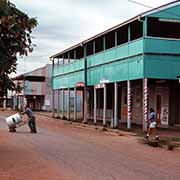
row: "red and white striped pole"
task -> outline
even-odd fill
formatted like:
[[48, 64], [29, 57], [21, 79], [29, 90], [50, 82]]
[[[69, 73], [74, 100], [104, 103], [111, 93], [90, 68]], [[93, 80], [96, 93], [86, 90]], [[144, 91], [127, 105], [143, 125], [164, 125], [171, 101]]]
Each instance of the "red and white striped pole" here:
[[131, 89], [131, 84], [129, 80], [127, 82], [127, 107], [128, 105], [127, 110], [127, 128], [130, 129], [131, 129], [132, 114], [132, 104]]
[[148, 113], [148, 79], [146, 78], [144, 79], [143, 80], [143, 109], [144, 113], [143, 126], [143, 131], [147, 131], [147, 127]]

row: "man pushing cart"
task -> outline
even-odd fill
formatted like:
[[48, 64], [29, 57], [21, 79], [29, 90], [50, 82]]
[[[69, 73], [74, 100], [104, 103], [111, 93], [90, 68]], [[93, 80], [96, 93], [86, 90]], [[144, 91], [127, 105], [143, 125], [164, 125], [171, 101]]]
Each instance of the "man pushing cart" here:
[[26, 114], [28, 118], [28, 125], [30, 129], [30, 133], [37, 133], [36, 126], [35, 118], [34, 114], [30, 108], [29, 109], [28, 105], [25, 105], [24, 109], [25, 107], [25, 110], [21, 113], [17, 113], [7, 118], [6, 119], [6, 123], [7, 123], [9, 128], [9, 132], [16, 132], [16, 128], [17, 128], [24, 125], [24, 123], [25, 125], [27, 121], [26, 121], [22, 119], [22, 115], [25, 115]]

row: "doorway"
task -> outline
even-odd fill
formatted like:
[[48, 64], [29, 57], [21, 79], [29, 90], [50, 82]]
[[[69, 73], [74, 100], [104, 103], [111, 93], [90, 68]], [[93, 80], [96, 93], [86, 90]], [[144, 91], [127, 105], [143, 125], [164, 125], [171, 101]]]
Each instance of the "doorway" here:
[[157, 123], [163, 125], [168, 125], [169, 123], [169, 90], [168, 86], [163, 85], [165, 86], [160, 86], [156, 87], [155, 96], [155, 109], [157, 116]]

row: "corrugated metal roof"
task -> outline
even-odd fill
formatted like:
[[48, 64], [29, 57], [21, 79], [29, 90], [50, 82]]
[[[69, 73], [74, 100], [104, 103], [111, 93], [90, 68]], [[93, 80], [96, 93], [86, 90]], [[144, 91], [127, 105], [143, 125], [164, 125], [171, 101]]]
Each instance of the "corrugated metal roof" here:
[[42, 69], [45, 68], [46, 68], [46, 66], [42, 66], [44, 67], [41, 67], [29, 72], [21, 74], [10, 79], [15, 80], [23, 80], [28, 76], [39, 76], [39, 77], [42, 75], [32, 75], [32, 73]]

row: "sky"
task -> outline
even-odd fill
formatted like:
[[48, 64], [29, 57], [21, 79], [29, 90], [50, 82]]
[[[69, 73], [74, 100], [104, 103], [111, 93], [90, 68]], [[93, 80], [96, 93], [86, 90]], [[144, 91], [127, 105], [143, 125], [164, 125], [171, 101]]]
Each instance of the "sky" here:
[[[11, 2], [15, 4], [17, 8], [28, 14], [31, 17], [37, 18], [39, 25], [33, 30], [32, 37], [33, 42], [36, 46], [32, 54], [27, 57], [18, 58], [17, 75], [20, 74], [31, 71], [37, 68], [45, 66], [49, 61], [50, 56], [61, 51], [95, 35], [127, 20], [143, 12], [152, 9], [132, 2], [128, 0], [11, 0]], [[153, 8], [173, 1], [171, 0], [134, 0], [137, 2], [144, 4]]]

